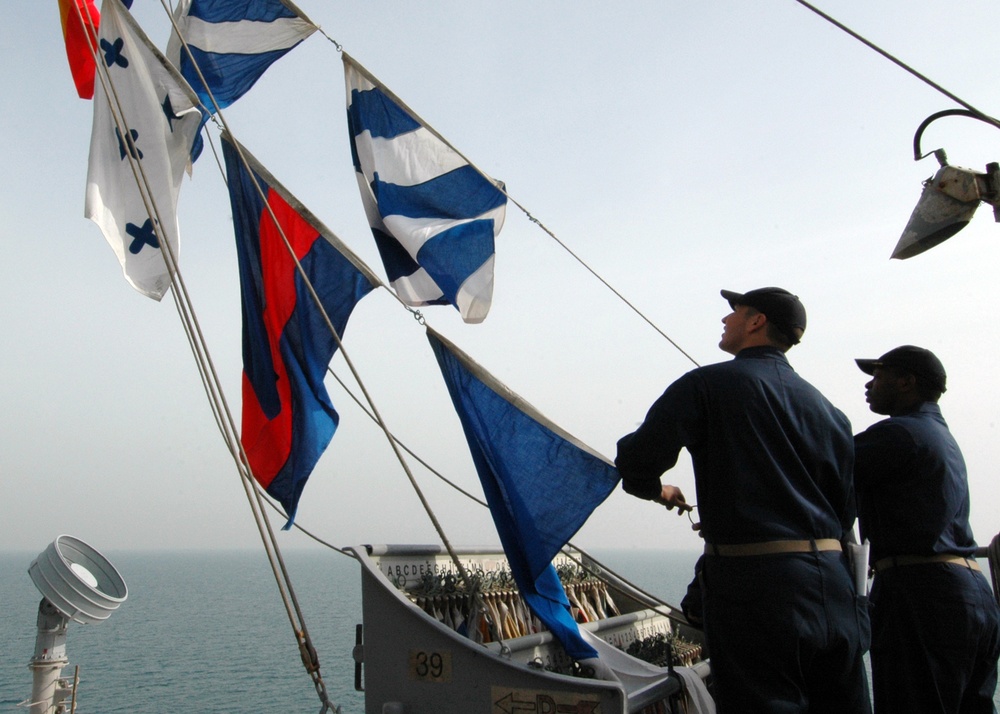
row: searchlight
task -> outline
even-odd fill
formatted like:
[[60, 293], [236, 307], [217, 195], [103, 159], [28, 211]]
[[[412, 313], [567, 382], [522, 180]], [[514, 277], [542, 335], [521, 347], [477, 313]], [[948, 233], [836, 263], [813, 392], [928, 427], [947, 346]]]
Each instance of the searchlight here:
[[943, 242], [958, 232], [968, 224], [981, 202], [994, 206], [994, 218], [1000, 223], [1000, 163], [987, 164], [985, 173], [949, 165], [945, 151], [941, 148], [924, 155], [920, 150], [920, 141], [924, 130], [936, 119], [952, 115], [968, 116], [1000, 127], [998, 120], [974, 112], [956, 109], [939, 112], [925, 119], [918, 128], [914, 138], [914, 159], [919, 160], [933, 153], [941, 166], [934, 176], [925, 181], [921, 196], [890, 258], [905, 259], [921, 253]]
[[31, 564], [27, 572], [43, 597], [38, 609], [35, 651], [29, 665], [33, 675], [32, 699], [24, 703], [32, 714], [56, 714], [65, 710], [64, 700], [70, 696], [73, 702], [70, 711], [75, 708], [75, 685], [62, 678], [62, 670], [68, 662], [66, 655], [66, 631], [70, 621], [86, 624], [100, 623], [107, 619], [127, 599], [127, 588], [121, 576], [111, 563], [95, 549], [81, 540], [69, 535], [59, 535]]

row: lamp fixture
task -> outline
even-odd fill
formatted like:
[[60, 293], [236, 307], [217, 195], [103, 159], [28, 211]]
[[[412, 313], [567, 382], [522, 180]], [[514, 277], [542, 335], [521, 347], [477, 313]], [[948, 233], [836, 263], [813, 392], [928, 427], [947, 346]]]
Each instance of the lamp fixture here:
[[933, 177], [926, 180], [919, 200], [890, 258], [906, 259], [932, 248], [955, 234], [967, 225], [981, 202], [993, 205], [995, 219], [1000, 223], [1000, 164], [995, 162], [987, 164], [985, 173], [950, 165], [943, 148], [922, 155], [920, 148], [922, 133], [933, 121], [944, 116], [957, 115], [968, 116], [1000, 127], [1000, 121], [968, 110], [953, 109], [936, 113], [923, 121], [914, 137], [914, 159], [919, 160], [931, 154], [937, 158], [940, 167]]
[[71, 683], [61, 675], [68, 662], [66, 655], [66, 634], [69, 621], [90, 624], [104, 622], [127, 598], [127, 586], [115, 567], [98, 551], [80, 539], [67, 535], [59, 535], [31, 564], [27, 573], [43, 597], [38, 609], [35, 651], [29, 665], [33, 675], [32, 696], [23, 704], [29, 708], [29, 714], [56, 714], [67, 711], [64, 700], [70, 696], [72, 704], [68, 710], [75, 709], [77, 678]]

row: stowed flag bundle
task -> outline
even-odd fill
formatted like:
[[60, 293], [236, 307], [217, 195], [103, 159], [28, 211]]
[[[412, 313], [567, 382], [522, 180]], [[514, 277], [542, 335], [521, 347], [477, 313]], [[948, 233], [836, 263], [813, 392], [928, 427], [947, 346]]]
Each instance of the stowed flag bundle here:
[[196, 107], [197, 99], [185, 81], [159, 53], [118, 0], [104, 0], [99, 37], [99, 68], [115, 91], [110, 98], [101, 82], [96, 85], [86, 196], [85, 215], [97, 223], [119, 259], [127, 280], [140, 292], [159, 301], [171, 282], [162, 243], [166, 239], [174, 258], [179, 247], [176, 205], [183, 173], [202, 124], [202, 114]]
[[364, 207], [392, 288], [407, 305], [453, 304], [468, 323], [480, 323], [489, 312], [493, 289], [494, 240], [502, 228], [507, 198], [498, 185], [481, 174], [410, 112], [367, 71], [343, 53], [348, 105], [348, 125], [354, 162]]
[[[319, 221], [256, 162], [250, 154], [223, 135], [223, 144], [235, 229], [242, 296], [243, 328], [243, 406], [241, 440], [255, 478], [285, 508], [290, 528], [304, 484], [333, 435], [339, 419], [323, 383], [327, 366], [338, 346], [323, 316], [324, 310], [338, 336], [342, 336], [353, 306], [381, 282]], [[286, 238], [320, 300], [322, 310], [315, 302], [286, 245]], [[252, 167], [249, 171], [240, 159], [240, 152]]]
[[316, 30], [316, 26], [288, 0], [181, 0], [175, 11], [175, 21], [187, 43], [188, 51], [184, 48], [175, 30], [168, 43], [167, 55], [195, 90], [208, 110], [213, 113], [215, 109], [209, 95], [209, 89], [219, 108], [225, 108], [245, 94], [269, 67]]
[[614, 466], [558, 428], [437, 333], [428, 329], [428, 336], [460, 419], [511, 571], [526, 602], [561, 642], [569, 655], [578, 661], [597, 657], [596, 651], [582, 638], [551, 560], [584, 523], [594, 509], [610, 495], [620, 478]]

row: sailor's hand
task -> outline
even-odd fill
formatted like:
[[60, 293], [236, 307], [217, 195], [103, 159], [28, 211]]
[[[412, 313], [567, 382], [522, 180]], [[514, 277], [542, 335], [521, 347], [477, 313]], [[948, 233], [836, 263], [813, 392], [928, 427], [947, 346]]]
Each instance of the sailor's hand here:
[[668, 508], [669, 511], [676, 507], [679, 515], [692, 510], [693, 507], [687, 503], [683, 494], [679, 488], [671, 485], [663, 485], [661, 488], [661, 495], [655, 500]]

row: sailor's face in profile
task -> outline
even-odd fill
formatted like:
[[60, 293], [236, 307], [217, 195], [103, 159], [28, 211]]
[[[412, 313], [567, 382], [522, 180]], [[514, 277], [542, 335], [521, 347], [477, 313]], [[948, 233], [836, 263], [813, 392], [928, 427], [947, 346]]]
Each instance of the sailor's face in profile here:
[[875, 367], [873, 371], [873, 378], [865, 385], [866, 391], [866, 399], [872, 412], [884, 415], [888, 415], [893, 413], [900, 397], [900, 377], [891, 370], [884, 367]]
[[749, 318], [747, 306], [736, 304], [731, 312], [722, 319], [724, 329], [719, 344], [720, 349], [735, 356], [740, 350], [747, 330], [747, 325]]

